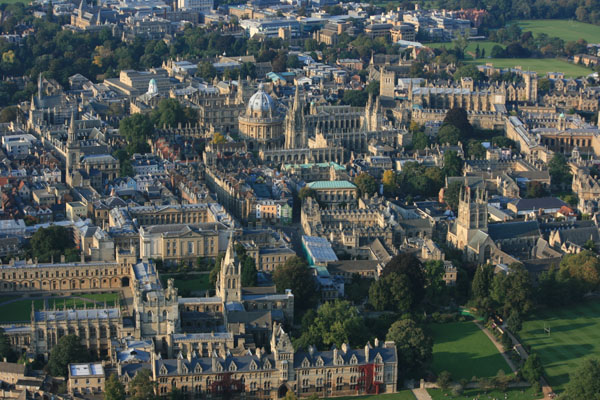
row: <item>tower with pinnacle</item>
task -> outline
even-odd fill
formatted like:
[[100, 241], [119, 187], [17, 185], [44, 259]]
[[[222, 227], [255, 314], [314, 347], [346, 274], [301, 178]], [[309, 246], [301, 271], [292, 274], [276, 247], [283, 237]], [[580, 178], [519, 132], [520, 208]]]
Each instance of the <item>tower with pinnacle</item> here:
[[222, 261], [218, 280], [216, 289], [217, 291], [217, 296], [221, 298], [224, 303], [231, 302], [239, 302], [242, 298], [241, 293], [242, 289], [241, 282], [241, 264], [238, 259], [234, 247], [234, 242], [233, 235], [231, 235], [225, 256]]
[[306, 129], [306, 123], [304, 113], [304, 103], [300, 98], [298, 85], [296, 87], [293, 104], [290, 110], [286, 116], [285, 125], [285, 149], [305, 148], [307, 144]]

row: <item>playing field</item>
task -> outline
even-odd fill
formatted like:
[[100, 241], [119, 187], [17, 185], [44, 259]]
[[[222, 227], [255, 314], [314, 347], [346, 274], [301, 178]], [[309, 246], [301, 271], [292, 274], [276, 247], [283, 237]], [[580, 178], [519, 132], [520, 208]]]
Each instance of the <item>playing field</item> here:
[[589, 43], [600, 43], [600, 26], [569, 20], [551, 20], [523, 20], [517, 21], [523, 32], [530, 31], [535, 35], [539, 33], [545, 33], [551, 37], [558, 37], [562, 39], [566, 42], [571, 41], [575, 41], [579, 39], [584, 39]]
[[451, 394], [451, 390], [429, 389], [427, 390], [433, 400], [446, 400], [450, 399], [461, 400], [484, 399], [497, 399], [520, 400], [528, 400], [539, 399], [542, 395], [536, 395], [531, 388], [516, 388], [514, 389], [510, 389], [505, 392], [497, 391], [496, 390], [485, 393], [477, 389], [471, 389], [465, 390], [461, 396], [454, 396]]
[[415, 400], [415, 397], [410, 390], [403, 390], [399, 392], [391, 394], [370, 395], [364, 396], [357, 396], [337, 397], [334, 399], [339, 400]]
[[[597, 299], [575, 306], [547, 309], [539, 312], [523, 324], [523, 329], [520, 333], [520, 337], [527, 344], [540, 356], [550, 383], [555, 391], [563, 389], [569, 378], [569, 373], [573, 373], [585, 358], [594, 357], [600, 357], [600, 303]], [[550, 328], [550, 336], [543, 330], [545, 325]]]
[[509, 366], [491, 341], [473, 322], [457, 322], [444, 324], [430, 324], [427, 329], [434, 338], [433, 357], [432, 368], [436, 374], [445, 370], [451, 372], [453, 380], [466, 379], [470, 380], [473, 376], [480, 377], [494, 377], [500, 369], [504, 370], [507, 374], [511, 373]]
[[524, 70], [536, 71], [541, 78], [548, 72], [563, 72], [566, 77], [574, 77], [587, 76], [593, 72], [591, 69], [562, 60], [558, 59], [542, 58], [544, 59], [528, 58], [501, 58], [499, 59], [487, 59], [467, 60], [466, 63], [481, 64], [490, 63], [499, 68], [511, 68], [519, 66]]

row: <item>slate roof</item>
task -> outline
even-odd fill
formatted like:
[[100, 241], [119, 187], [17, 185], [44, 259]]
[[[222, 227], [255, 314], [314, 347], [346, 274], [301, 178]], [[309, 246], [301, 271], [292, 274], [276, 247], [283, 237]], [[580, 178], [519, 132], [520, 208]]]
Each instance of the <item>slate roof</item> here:
[[513, 222], [493, 224], [488, 224], [488, 232], [493, 241], [514, 238], [533, 236], [541, 236], [538, 221], [525, 221], [523, 222]]

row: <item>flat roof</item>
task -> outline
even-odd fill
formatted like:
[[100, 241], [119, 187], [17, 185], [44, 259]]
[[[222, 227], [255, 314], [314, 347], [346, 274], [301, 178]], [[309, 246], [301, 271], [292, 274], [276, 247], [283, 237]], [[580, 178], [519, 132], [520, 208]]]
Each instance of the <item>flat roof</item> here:
[[69, 364], [70, 376], [104, 376], [104, 371], [103, 367], [101, 363], [85, 363], [81, 364]]

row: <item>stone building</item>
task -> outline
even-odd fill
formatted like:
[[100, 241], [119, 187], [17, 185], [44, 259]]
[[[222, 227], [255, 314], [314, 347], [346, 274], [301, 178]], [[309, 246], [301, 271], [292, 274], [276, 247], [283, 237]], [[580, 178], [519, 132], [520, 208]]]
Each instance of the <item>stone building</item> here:
[[224, 229], [225, 227], [215, 223], [206, 223], [202, 224], [191, 224], [157, 225], [144, 226], [140, 228], [140, 257], [144, 259], [161, 259], [167, 265], [173, 265], [182, 261], [186, 263], [194, 263], [198, 257], [205, 257], [214, 258], [218, 255], [219, 247], [219, 228]]
[[249, 99], [245, 113], [238, 116], [239, 126], [239, 134], [249, 141], [249, 149], [273, 149], [283, 147], [284, 143], [284, 116], [279, 110], [277, 105], [270, 95], [264, 91], [264, 86], [260, 84], [256, 93]]
[[273, 331], [270, 342], [271, 354], [261, 349], [241, 355], [234, 356], [229, 353], [212, 352], [209, 357], [203, 357], [194, 352], [188, 352], [185, 357], [180, 353], [176, 358], [170, 359], [151, 358], [152, 377], [157, 384], [157, 394], [165, 395], [175, 388], [195, 397], [207, 395], [226, 394], [232, 396], [249, 396], [260, 399], [273, 399], [282, 398], [290, 391], [300, 398], [313, 395], [329, 397], [368, 394], [395, 393], [397, 385], [397, 356], [395, 344], [391, 342], [380, 343], [376, 338], [374, 347], [369, 343], [362, 349], [352, 349], [344, 343], [339, 350], [318, 351], [312, 345], [307, 351], [295, 351], [287, 334], [281, 327], [276, 325]]

